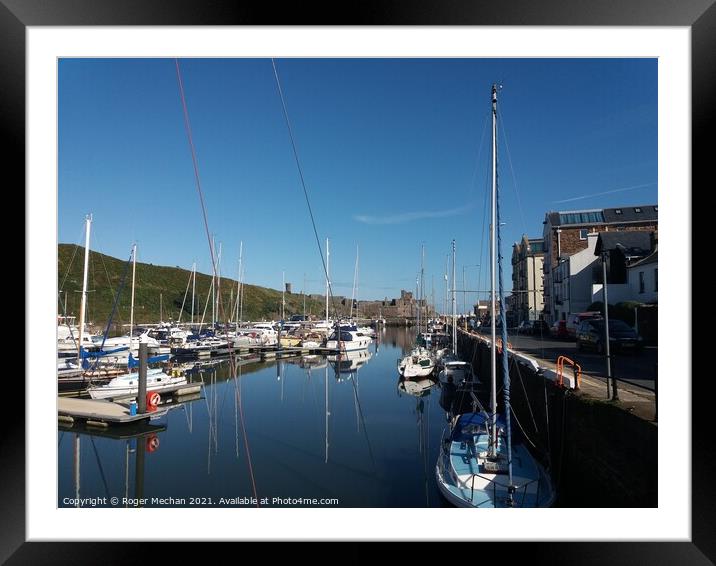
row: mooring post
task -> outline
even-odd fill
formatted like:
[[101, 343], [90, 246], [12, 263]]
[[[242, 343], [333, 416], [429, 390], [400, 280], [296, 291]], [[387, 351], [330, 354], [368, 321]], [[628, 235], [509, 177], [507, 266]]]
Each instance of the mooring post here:
[[[147, 356], [148, 346], [146, 340], [146, 336], [140, 336], [139, 349], [139, 374], [137, 399], [138, 413], [142, 414], [147, 412], [146, 398], [147, 394]], [[130, 347], [131, 345], [131, 338], [130, 340]]]
[[[135, 506], [142, 506], [140, 502], [143, 498], [144, 478], [145, 456], [145, 449], [146, 447], [144, 438], [141, 437], [137, 439], [135, 459], [135, 486], [134, 493], [136, 501]], [[140, 356], [141, 354], [141, 343], [140, 345]], [[145, 353], [146, 351], [146, 343], [145, 345]]]

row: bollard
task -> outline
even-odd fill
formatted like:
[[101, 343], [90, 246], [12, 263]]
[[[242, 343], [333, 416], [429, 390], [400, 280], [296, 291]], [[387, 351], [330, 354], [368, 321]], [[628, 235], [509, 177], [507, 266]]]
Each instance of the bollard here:
[[148, 346], [146, 342], [146, 338], [143, 335], [140, 340], [139, 349], [139, 370], [138, 389], [137, 400], [139, 413], [143, 414], [147, 412], [146, 398], [147, 394], [147, 354]]

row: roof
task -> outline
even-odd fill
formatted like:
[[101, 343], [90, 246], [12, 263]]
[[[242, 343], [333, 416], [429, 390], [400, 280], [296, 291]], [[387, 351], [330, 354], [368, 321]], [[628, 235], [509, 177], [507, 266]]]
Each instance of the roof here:
[[642, 266], [650, 264], [654, 264], [658, 263], [658, 250], [644, 258], [634, 263], [629, 266], [631, 268], [639, 266]]
[[600, 232], [596, 244], [594, 254], [598, 255], [603, 251], [611, 251], [618, 248], [624, 248], [628, 253], [625, 255], [641, 255], [646, 256], [651, 252], [652, 246], [652, 231], [612, 231], [608, 232]]
[[604, 209], [604, 218], [607, 223], [634, 222], [643, 221], [658, 221], [658, 205], [643, 205], [641, 206], [633, 206], [613, 208]]
[[625, 206], [621, 207], [598, 209], [589, 209], [569, 211], [551, 211], [547, 213], [545, 222], [554, 226], [577, 225], [611, 224], [618, 223], [638, 222], [643, 221], [650, 222], [654, 222], [658, 221], [658, 205], [651, 204], [649, 205]]

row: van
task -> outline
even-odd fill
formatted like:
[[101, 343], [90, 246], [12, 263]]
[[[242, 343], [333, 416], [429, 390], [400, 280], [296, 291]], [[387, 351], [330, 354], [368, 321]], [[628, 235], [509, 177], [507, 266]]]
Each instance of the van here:
[[567, 317], [566, 328], [567, 337], [576, 338], [576, 332], [578, 328], [582, 321], [592, 318], [598, 318], [602, 316], [600, 312], [596, 311], [587, 311], [589, 312], [575, 313], [571, 314]]

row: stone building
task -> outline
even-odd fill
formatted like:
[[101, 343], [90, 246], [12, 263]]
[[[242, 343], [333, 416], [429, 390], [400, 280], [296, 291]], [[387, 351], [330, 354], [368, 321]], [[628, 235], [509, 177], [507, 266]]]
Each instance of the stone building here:
[[417, 318], [418, 314], [418, 308], [421, 307], [421, 317], [426, 317], [426, 315], [431, 315], [432, 311], [429, 307], [426, 300], [416, 300], [411, 291], [401, 290], [401, 294], [399, 298], [388, 299], [387, 297], [382, 301], [359, 301], [358, 306], [361, 313], [368, 318], [377, 318], [381, 316], [386, 319], [407, 319], [412, 320]]
[[524, 234], [521, 241], [513, 244], [512, 263], [512, 280], [513, 284], [512, 295], [512, 306], [511, 311], [516, 325], [525, 320], [536, 320], [543, 317], [543, 277], [544, 241], [540, 238], [529, 238]]
[[550, 324], [560, 316], [555, 301], [555, 290], [554, 271], [560, 262], [572, 255], [588, 247], [588, 234], [595, 232], [624, 231], [658, 231], [658, 205], [636, 206], [569, 211], [547, 212], [543, 224], [544, 263], [543, 261], [544, 285], [543, 291], [544, 301], [543, 311], [546, 319]]

